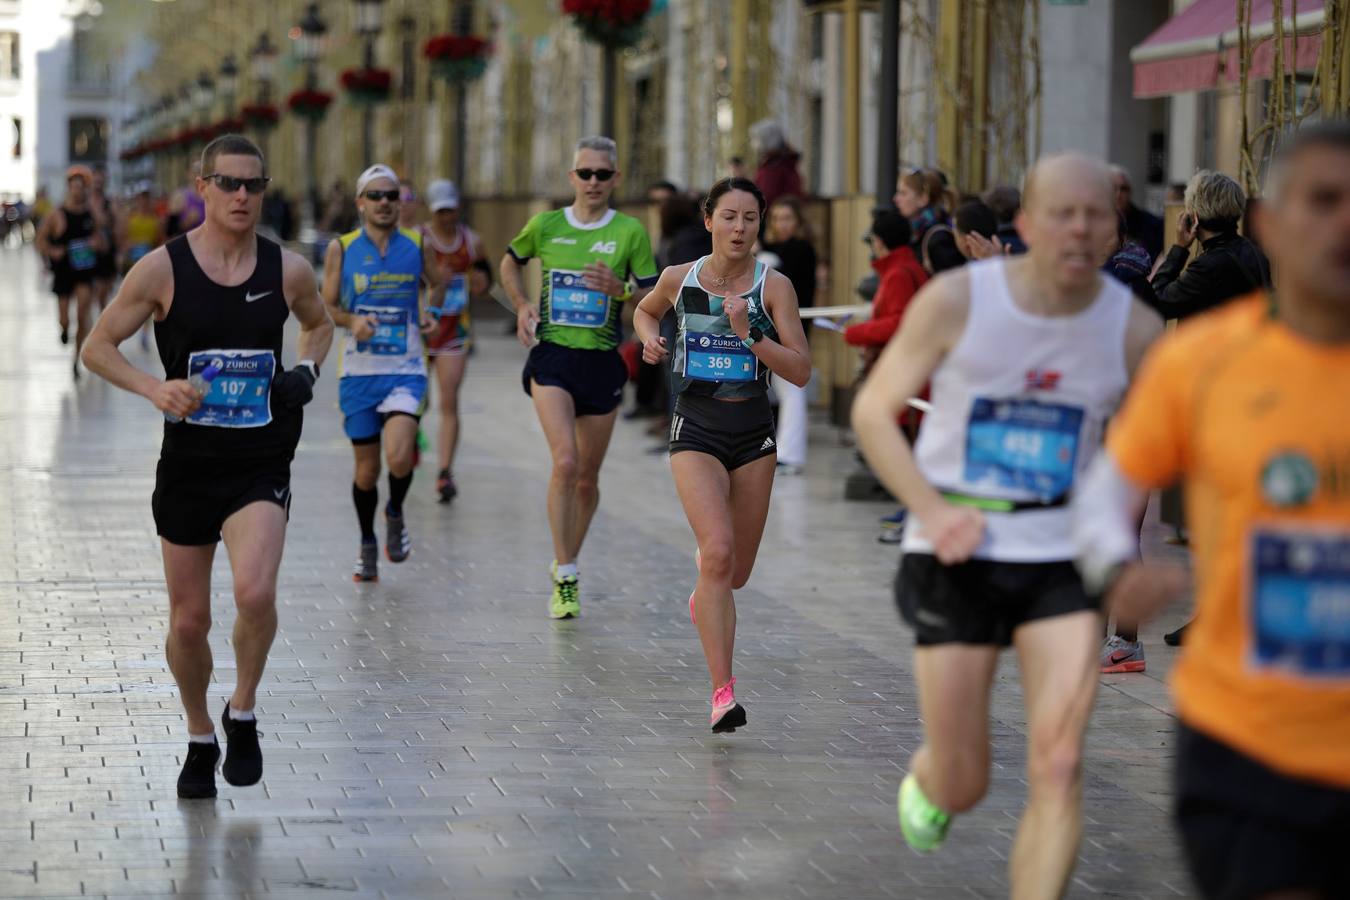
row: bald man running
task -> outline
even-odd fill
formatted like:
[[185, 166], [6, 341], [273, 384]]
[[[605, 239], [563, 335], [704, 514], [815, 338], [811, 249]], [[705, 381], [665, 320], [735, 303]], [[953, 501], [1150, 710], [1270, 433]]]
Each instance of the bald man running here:
[[[944, 839], [952, 816], [973, 807], [987, 792], [990, 764], [988, 713], [992, 681], [1002, 647], [1016, 647], [1023, 682], [1028, 728], [1028, 801], [1010, 860], [1012, 898], [1059, 897], [1068, 883], [1081, 833], [1081, 751], [1098, 677], [1099, 599], [1088, 594], [1075, 570], [1068, 499], [1076, 479], [1100, 447], [1105, 422], [1119, 404], [1139, 358], [1162, 330], [1162, 321], [1119, 284], [1099, 275], [1098, 262], [1116, 227], [1110, 173], [1101, 161], [1070, 154], [1042, 160], [1028, 177], [1017, 228], [1031, 249], [1026, 256], [985, 260], [935, 278], [919, 293], [856, 400], [852, 422], [875, 473], [911, 510], [896, 587], [901, 614], [916, 632], [915, 664], [925, 736], [899, 789], [899, 819], [906, 841], [917, 850], [932, 850]], [[909, 399], [931, 379], [933, 408], [912, 451], [894, 424]]]

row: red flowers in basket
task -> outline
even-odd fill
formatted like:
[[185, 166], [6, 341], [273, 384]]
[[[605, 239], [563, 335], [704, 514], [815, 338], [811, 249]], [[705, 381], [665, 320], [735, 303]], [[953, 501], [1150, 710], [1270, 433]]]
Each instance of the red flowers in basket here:
[[442, 34], [430, 38], [424, 46], [423, 52], [430, 62], [431, 71], [438, 77], [450, 83], [466, 83], [478, 79], [485, 71], [492, 52], [492, 46], [486, 39], [473, 35]]
[[386, 101], [390, 95], [392, 82], [392, 73], [388, 70], [376, 68], [353, 68], [341, 72], [340, 81], [350, 100], [359, 105], [373, 105]]
[[245, 104], [241, 109], [241, 116], [248, 126], [257, 130], [269, 130], [277, 126], [280, 116], [280, 111], [275, 105], [259, 103], [260, 104]]
[[333, 100], [333, 95], [316, 89], [303, 88], [292, 93], [287, 100], [287, 107], [293, 113], [307, 119], [318, 120], [323, 118], [329, 105]]
[[651, 9], [651, 0], [563, 0], [562, 5], [563, 12], [572, 17], [587, 39], [606, 46], [622, 47], [634, 45], [641, 37], [643, 20]]

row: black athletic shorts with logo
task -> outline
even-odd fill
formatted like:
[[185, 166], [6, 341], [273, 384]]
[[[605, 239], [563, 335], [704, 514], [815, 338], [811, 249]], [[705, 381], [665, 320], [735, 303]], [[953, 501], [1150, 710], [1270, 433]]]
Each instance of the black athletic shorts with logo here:
[[1100, 610], [1100, 599], [1089, 596], [1072, 562], [1017, 563], [975, 559], [950, 566], [943, 565], [930, 553], [905, 553], [893, 587], [902, 619], [914, 629], [919, 647], [955, 643], [1009, 647], [1016, 628], [1031, 621], [1088, 610]]
[[235, 512], [256, 501], [272, 502], [289, 512], [291, 499], [290, 484], [290, 460], [286, 458], [232, 460], [228, 458], [170, 456], [161, 458], [156, 469], [156, 483], [152, 499], [152, 509], [158, 535], [171, 543], [182, 545], [209, 545], [219, 542], [224, 521]]
[[1245, 900], [1283, 892], [1304, 891], [1326, 898], [1349, 898], [1350, 890], [1350, 791], [1285, 776], [1185, 724], [1178, 724], [1175, 813], [1190, 869], [1204, 897], [1214, 900]]
[[610, 414], [621, 403], [623, 388], [628, 379], [627, 367], [617, 350], [594, 350], [570, 348], [544, 341], [535, 345], [529, 353], [522, 375], [524, 392], [531, 395], [531, 382], [563, 389], [572, 396], [577, 416], [597, 416]]
[[730, 401], [687, 394], [678, 395], [670, 427], [669, 452], [673, 454], [684, 451], [702, 452], [714, 456], [729, 472], [767, 455], [776, 454], [775, 429], [772, 411], [765, 395], [741, 401]]

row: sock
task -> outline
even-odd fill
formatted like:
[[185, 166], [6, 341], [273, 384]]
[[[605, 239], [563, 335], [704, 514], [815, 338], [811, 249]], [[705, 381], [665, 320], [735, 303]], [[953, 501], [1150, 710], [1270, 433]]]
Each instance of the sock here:
[[366, 490], [362, 489], [354, 483], [352, 489], [353, 500], [355, 505], [363, 542], [376, 542], [376, 537], [374, 523], [376, 510], [378, 505], [378, 488], [373, 488]]
[[390, 516], [401, 516], [403, 502], [410, 488], [414, 474], [410, 471], [407, 475], [398, 478], [391, 471], [388, 476], [388, 481], [390, 492], [390, 497], [386, 509], [386, 514]]
[[214, 731], [202, 735], [195, 735], [189, 734], [189, 743], [212, 744], [217, 743]]
[[578, 577], [578, 565], [574, 562], [572, 563], [556, 565], [555, 577], [558, 581], [568, 576], [574, 578]]
[[256, 716], [252, 710], [244, 711], [237, 711], [232, 707], [228, 707], [229, 710], [228, 715], [231, 720], [238, 721], [256, 721]]

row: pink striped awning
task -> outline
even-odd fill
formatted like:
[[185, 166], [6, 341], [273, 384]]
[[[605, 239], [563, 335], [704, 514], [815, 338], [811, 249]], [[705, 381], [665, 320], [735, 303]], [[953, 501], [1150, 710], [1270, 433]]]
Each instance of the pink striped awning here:
[[[1222, 84], [1238, 83], [1240, 70], [1238, 50], [1237, 0], [1197, 0], [1169, 20], [1130, 53], [1134, 68], [1134, 96], [1141, 99], [1216, 88]], [[1297, 72], [1315, 68], [1321, 48], [1324, 0], [1283, 0], [1281, 5], [1285, 22], [1285, 54], [1288, 67]], [[1256, 44], [1249, 76], [1255, 78], [1268, 78], [1273, 74], [1275, 54], [1273, 0], [1251, 0], [1251, 39]]]

